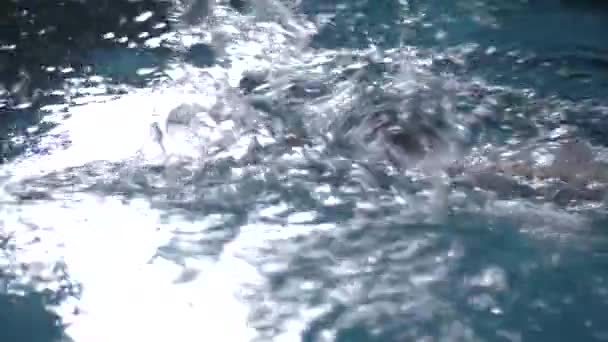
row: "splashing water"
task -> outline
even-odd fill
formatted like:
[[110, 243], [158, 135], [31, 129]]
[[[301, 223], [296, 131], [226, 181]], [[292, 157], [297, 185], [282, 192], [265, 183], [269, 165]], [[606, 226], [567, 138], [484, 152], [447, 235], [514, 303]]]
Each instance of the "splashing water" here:
[[[77, 342], [116, 341], [408, 341], [549, 340], [565, 320], [577, 325], [566, 337], [600, 340], [606, 335], [604, 311], [607, 305], [605, 239], [597, 227], [603, 227], [608, 169], [603, 144], [583, 135], [582, 114], [602, 120], [608, 108], [598, 101], [575, 101], [503, 85], [456, 70], [478, 56], [475, 47], [429, 48], [409, 44], [370, 43], [365, 47], [325, 47], [320, 37], [343, 23], [344, 14], [308, 13], [305, 2], [289, 3], [264, 0], [236, 9], [225, 2], [176, 3], [174, 29], [142, 43], [150, 47], [168, 46], [177, 56], [143, 88], [123, 86], [118, 95], [101, 76], [68, 79], [74, 89], [64, 104], [44, 107], [45, 120], [56, 124], [36, 145], [46, 153], [27, 153], [1, 166], [1, 234], [17, 246], [2, 261], [12, 280], [1, 283], [9, 294], [35, 291], [65, 292], [65, 297], [47, 305], [66, 323], [65, 335]], [[424, 19], [403, 8], [400, 25], [417, 26]]]

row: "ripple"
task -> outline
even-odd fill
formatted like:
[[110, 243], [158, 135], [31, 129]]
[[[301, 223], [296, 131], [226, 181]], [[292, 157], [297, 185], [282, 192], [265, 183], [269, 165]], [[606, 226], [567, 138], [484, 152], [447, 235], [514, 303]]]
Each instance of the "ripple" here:
[[[357, 14], [370, 4], [337, 4], [252, 2], [250, 10], [199, 1], [175, 4], [175, 20], [166, 36], [140, 39], [166, 48], [178, 56], [147, 74], [151, 78], [145, 87], [112, 85], [107, 76], [73, 76], [59, 94], [67, 103], [45, 107], [50, 128], [31, 131], [45, 152], [19, 155], [2, 167], [0, 236], [2, 293], [45, 293], [45, 304], [59, 315], [73, 340], [216, 340], [221, 336], [234, 341], [379, 341], [601, 339], [607, 300], [603, 228], [605, 209], [605, 147], [600, 133], [604, 100], [576, 101], [560, 95], [548, 95], [528, 83], [526, 87], [484, 76], [483, 68], [519, 58], [526, 70], [536, 70], [539, 56], [473, 44], [427, 47], [376, 33], [374, 10], [367, 17]], [[496, 4], [460, 2], [458, 9], [477, 25], [497, 29], [507, 24]], [[419, 24], [439, 25], [425, 10], [396, 4], [389, 29], [418, 29]], [[97, 51], [97, 62], [132, 71], [140, 66], [134, 50]], [[332, 40], [354, 27], [367, 29], [343, 39], [338, 49]], [[134, 22], [152, 22], [156, 12], [137, 11]], [[448, 43], [456, 31], [446, 30], [441, 40]], [[517, 14], [523, 3], [502, 10]], [[333, 20], [314, 19], [330, 10]], [[563, 332], [565, 320], [573, 330]]]

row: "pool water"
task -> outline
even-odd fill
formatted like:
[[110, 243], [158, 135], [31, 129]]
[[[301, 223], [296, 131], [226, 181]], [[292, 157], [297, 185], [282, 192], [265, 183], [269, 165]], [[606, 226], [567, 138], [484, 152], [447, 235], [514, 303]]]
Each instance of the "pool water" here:
[[608, 6], [598, 1], [433, 1], [320, 1], [316, 0], [172, 1], [69, 1], [45, 4], [24, 0], [0, 4], [0, 102], [0, 341], [69, 341], [80, 342], [133, 341], [386, 341], [608, 341], [608, 251], [606, 201], [608, 194], [608, 40]]

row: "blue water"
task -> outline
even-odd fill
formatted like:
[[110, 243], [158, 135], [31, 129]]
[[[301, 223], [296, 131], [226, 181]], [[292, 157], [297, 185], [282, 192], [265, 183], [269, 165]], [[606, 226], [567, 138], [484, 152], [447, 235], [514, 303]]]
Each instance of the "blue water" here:
[[[0, 342], [65, 341], [86, 342], [85, 333], [128, 340], [108, 316], [95, 316], [100, 325], [88, 325], [73, 318], [82, 316], [79, 301], [90, 293], [86, 303], [104, 303], [120, 312], [138, 312], [134, 301], [112, 303], [101, 295], [110, 284], [140, 284], [130, 264], [161, 258], [183, 269], [183, 283], [213, 272], [206, 270], [191, 271], [188, 259], [215, 263], [238, 286], [249, 314], [242, 325], [208, 287], [215, 277], [202, 281], [200, 296], [218, 322], [197, 322], [202, 326], [228, 326], [222, 339], [240, 341], [232, 332], [251, 327], [262, 341], [275, 341], [297, 320], [303, 325], [282, 341], [608, 341], [608, 250], [606, 204], [608, 185], [608, 5], [599, 1], [398, 1], [394, 0], [340, 1], [303, 0], [296, 6], [252, 1], [222, 1], [211, 10], [230, 15], [204, 16], [200, 1], [184, 12], [175, 1], [66, 2], [41, 5], [33, 1], [5, 2], [0, 10], [0, 161], [3, 167], [0, 218]], [[95, 156], [113, 142], [128, 151], [150, 122], [133, 120], [158, 100], [160, 116], [181, 104], [180, 88], [199, 88], [198, 100], [213, 92], [221, 104], [204, 110], [208, 120], [234, 118], [229, 135], [217, 141], [213, 132], [201, 134], [199, 150], [216, 146], [235, 152], [238, 138], [258, 137], [243, 154], [151, 166], [134, 159]], [[246, 60], [248, 41], [269, 39], [271, 28], [239, 36], [240, 26], [221, 37], [222, 25], [236, 25], [256, 16], [259, 21], [278, 22], [289, 31], [300, 19], [326, 23], [306, 40], [294, 34], [275, 44], [287, 58], [267, 64], [278, 69], [265, 78], [252, 76], [228, 87], [208, 81], [214, 72], [173, 83], [166, 80], [175, 65], [188, 65], [198, 70], [250, 68], [255, 59]], [[428, 137], [434, 144], [460, 147], [449, 163], [464, 162], [475, 178], [469, 183], [452, 179], [444, 202], [436, 174], [448, 165], [419, 151]], [[87, 229], [83, 236], [110, 231], [107, 241], [82, 240], [82, 251], [48, 253], [48, 264], [31, 261], [29, 249], [56, 250], [54, 234], [78, 247], [78, 229]], [[575, 137], [587, 145], [593, 160], [585, 159], [586, 150], [572, 153], [550, 170], [536, 164], [544, 153]], [[524, 169], [536, 176], [497, 172], [492, 161], [500, 151], [516, 153], [535, 148]], [[93, 157], [85, 162], [22, 176], [19, 172], [49, 163], [79, 146]], [[121, 99], [146, 90], [144, 98], [99, 109], [82, 100], [90, 89], [97, 89], [92, 101], [106, 95]], [[230, 271], [232, 254], [247, 261], [263, 281], [247, 286], [236, 280], [242, 271]], [[168, 241], [143, 252], [136, 250], [148, 240], [146, 229], [161, 231], [170, 227]], [[172, 134], [166, 121], [163, 152], [174, 151], [169, 139], [186, 140], [184, 130]], [[175, 340], [201, 340], [167, 324], [167, 330], [175, 329]], [[160, 308], [146, 310], [185, 322], [178, 314]], [[174, 32], [178, 38], [151, 45], [150, 39]], [[329, 52], [335, 52], [317, 67], [308, 58]], [[68, 122], [84, 117], [80, 134]], [[431, 164], [418, 168], [413, 164], [420, 154]], [[56, 133], [64, 126], [76, 131], [68, 138]], [[319, 311], [313, 318], [302, 318], [305, 308]], [[132, 19], [149, 10], [152, 16], [142, 22]], [[88, 210], [86, 195], [100, 200]], [[87, 137], [100, 133], [101, 140], [88, 144]], [[87, 327], [79, 330], [70, 337], [69, 325]], [[106, 312], [90, 304], [83, 312]], [[144, 214], [129, 213], [144, 202]], [[55, 308], [76, 302], [67, 313]], [[195, 40], [208, 33], [214, 37], [211, 41]], [[223, 52], [221, 44], [233, 44], [233, 50]], [[108, 256], [107, 264], [91, 264]], [[289, 46], [302, 49], [291, 56]], [[360, 51], [374, 46], [373, 54]], [[257, 60], [271, 57], [268, 51]]]

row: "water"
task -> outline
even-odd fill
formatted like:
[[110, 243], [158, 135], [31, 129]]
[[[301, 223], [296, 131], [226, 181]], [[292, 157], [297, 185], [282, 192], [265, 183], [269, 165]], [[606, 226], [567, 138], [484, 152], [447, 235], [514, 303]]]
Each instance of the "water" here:
[[91, 1], [44, 5], [28, 1], [3, 3], [0, 37], [0, 180], [0, 341], [397, 341], [608, 341], [608, 243], [606, 236], [608, 85], [607, 7], [600, 2], [551, 1], [499, 3], [492, 1], [287, 1], [259, 0], [216, 2]]

